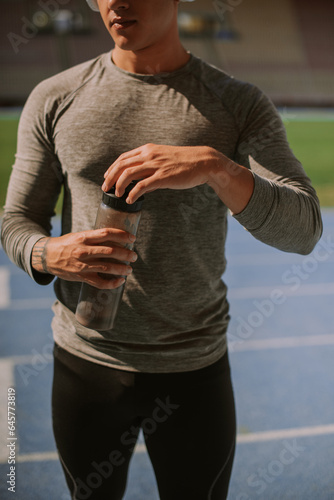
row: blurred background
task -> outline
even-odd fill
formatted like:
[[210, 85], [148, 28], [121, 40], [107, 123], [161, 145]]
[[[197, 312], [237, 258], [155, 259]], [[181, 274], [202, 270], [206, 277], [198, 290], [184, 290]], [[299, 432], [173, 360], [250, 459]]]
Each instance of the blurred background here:
[[[334, 0], [225, 0], [194, 0], [180, 3], [179, 24], [182, 41], [189, 51], [237, 78], [256, 84], [271, 98], [282, 113], [291, 146], [315, 184], [323, 206], [332, 206], [334, 201], [334, 117]], [[112, 41], [103, 24], [99, 14], [92, 11], [83, 0], [0, 0], [0, 68], [1, 72], [0, 85], [0, 207], [3, 206], [6, 188], [15, 153], [17, 124], [20, 110], [31, 91], [38, 82], [67, 68], [92, 58], [112, 48]]]
[[[334, 4], [333, 0], [212, 0], [196, 0], [192, 2], [181, 2], [179, 18], [180, 30], [184, 44], [190, 51], [238, 78], [255, 83], [280, 106], [334, 106]], [[29, 93], [39, 81], [64, 69], [94, 57], [111, 48], [111, 38], [105, 29], [98, 13], [91, 11], [84, 0], [0, 0], [1, 14], [0, 22], [1, 44], [0, 61], [2, 73], [0, 84], [0, 105], [5, 106], [23, 104]]]

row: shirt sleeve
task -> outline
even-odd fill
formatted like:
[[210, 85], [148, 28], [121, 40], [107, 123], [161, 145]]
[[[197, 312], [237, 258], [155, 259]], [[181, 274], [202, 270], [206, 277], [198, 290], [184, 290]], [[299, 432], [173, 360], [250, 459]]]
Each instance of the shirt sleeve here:
[[49, 284], [55, 276], [36, 272], [31, 265], [31, 255], [33, 247], [38, 240], [45, 236], [49, 236], [52, 228], [51, 221], [63, 182], [63, 178], [59, 162], [54, 151], [50, 121], [50, 115], [47, 109], [49, 105], [45, 84], [39, 84], [31, 94], [22, 112], [19, 123], [17, 152], [9, 182], [1, 230], [1, 239], [4, 250], [12, 261], [26, 272], [39, 284]]
[[280, 116], [272, 102], [256, 88], [252, 87], [255, 98], [240, 131], [240, 136], [234, 161], [251, 169], [254, 177], [254, 191], [248, 204], [242, 212], [234, 216], [254, 237], [265, 243], [284, 251], [305, 254], [310, 253], [321, 236], [322, 232], [322, 221], [319, 201], [312, 185], [301, 164], [294, 155], [289, 146], [285, 128]]

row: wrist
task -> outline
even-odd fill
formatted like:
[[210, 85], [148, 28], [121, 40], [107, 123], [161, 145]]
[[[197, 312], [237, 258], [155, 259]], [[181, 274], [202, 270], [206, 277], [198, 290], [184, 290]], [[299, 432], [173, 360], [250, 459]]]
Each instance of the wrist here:
[[31, 258], [31, 265], [34, 270], [44, 274], [50, 274], [47, 265], [47, 247], [50, 237], [44, 237], [37, 241], [34, 246], [32, 251]]
[[208, 171], [207, 184], [214, 189], [217, 194], [222, 193], [222, 190], [226, 188], [231, 181], [231, 177], [235, 177], [238, 173], [241, 167], [227, 157], [223, 154], [218, 151], [213, 149], [212, 152], [212, 157], [209, 166]]
[[243, 211], [247, 205], [252, 195], [254, 188], [254, 178], [252, 172], [247, 168], [239, 165], [221, 153], [217, 151], [216, 157], [216, 161], [212, 162], [209, 171], [207, 183], [216, 193], [226, 206], [230, 209], [233, 214], [237, 214]]

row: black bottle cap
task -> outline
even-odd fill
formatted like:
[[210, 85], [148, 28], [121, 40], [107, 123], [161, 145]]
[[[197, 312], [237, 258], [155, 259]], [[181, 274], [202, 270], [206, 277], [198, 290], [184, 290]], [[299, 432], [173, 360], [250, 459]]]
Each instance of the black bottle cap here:
[[137, 201], [132, 204], [128, 204], [125, 200], [127, 199], [129, 193], [135, 185], [136, 185], [137, 181], [132, 181], [126, 188], [124, 194], [120, 197], [115, 196], [115, 185], [107, 192], [103, 192], [102, 199], [104, 204], [113, 208], [121, 211], [134, 213], [140, 211], [144, 200], [144, 196], [141, 196]]

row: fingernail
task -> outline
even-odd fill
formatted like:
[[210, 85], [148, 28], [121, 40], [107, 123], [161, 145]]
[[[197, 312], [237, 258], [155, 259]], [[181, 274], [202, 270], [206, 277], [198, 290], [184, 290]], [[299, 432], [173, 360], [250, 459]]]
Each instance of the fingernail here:
[[104, 182], [102, 186], [102, 190], [104, 190], [105, 191], [107, 187], [106, 183]]
[[137, 254], [133, 253], [134, 254], [131, 254], [130, 260], [131, 262], [135, 262], [136, 261], [138, 257]]
[[131, 204], [130, 198], [128, 197], [127, 196], [126, 202], [127, 204]]
[[130, 236], [129, 234], [129, 239], [132, 243], [133, 242], [136, 240], [136, 236], [131, 234]]

